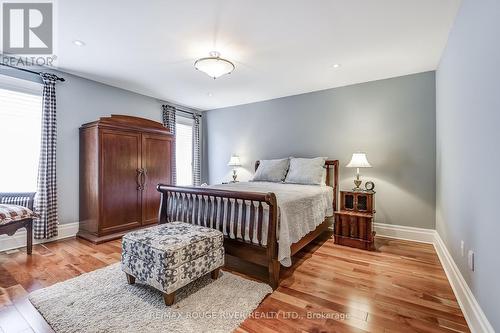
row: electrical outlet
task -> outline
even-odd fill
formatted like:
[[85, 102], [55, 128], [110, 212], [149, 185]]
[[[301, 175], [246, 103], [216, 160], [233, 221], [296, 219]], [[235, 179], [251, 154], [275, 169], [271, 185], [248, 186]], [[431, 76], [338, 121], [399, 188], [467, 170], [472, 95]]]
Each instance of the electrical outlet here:
[[463, 257], [465, 254], [465, 247], [464, 242], [462, 239], [460, 247], [461, 251], [461, 256]]
[[471, 250], [469, 250], [468, 253], [468, 266], [471, 271], [474, 271], [474, 252]]

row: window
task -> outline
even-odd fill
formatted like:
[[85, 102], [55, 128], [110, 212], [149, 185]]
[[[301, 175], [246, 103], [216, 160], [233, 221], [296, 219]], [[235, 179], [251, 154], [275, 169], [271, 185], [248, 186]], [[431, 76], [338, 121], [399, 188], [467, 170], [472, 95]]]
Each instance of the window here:
[[193, 120], [188, 118], [177, 117], [176, 124], [176, 167], [177, 185], [184, 186], [192, 186], [193, 182], [192, 159], [193, 155], [192, 148], [192, 140]]
[[36, 191], [37, 185], [37, 176], [41, 137], [42, 91], [41, 85], [34, 82], [0, 76], [0, 152], [1, 156], [0, 171], [0, 192], [13, 192]]

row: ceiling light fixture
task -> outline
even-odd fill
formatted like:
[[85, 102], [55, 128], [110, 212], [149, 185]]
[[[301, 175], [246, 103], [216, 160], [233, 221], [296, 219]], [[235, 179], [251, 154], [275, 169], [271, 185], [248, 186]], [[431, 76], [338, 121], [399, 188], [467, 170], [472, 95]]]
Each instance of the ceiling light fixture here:
[[235, 65], [230, 61], [226, 59], [220, 57], [220, 53], [216, 51], [210, 52], [210, 57], [201, 58], [195, 61], [194, 66], [197, 70], [205, 73], [214, 79], [222, 76], [226, 74], [230, 74], [235, 69]]
[[85, 46], [85, 43], [83, 41], [79, 40], [75, 40], [74, 39], [73, 44], [80, 47]]
[[337, 63], [338, 64], [334, 64], [333, 67], [334, 68], [339, 68], [341, 65]]

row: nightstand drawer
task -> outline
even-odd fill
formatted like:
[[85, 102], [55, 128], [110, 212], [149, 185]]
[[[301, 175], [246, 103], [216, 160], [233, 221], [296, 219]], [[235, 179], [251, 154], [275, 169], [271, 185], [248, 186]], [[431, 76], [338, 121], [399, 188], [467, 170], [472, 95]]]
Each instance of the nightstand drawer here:
[[364, 214], [342, 211], [335, 213], [334, 238], [335, 244], [358, 248], [371, 251], [375, 250], [374, 241], [375, 233], [372, 229], [372, 217], [366, 216], [368, 214]]
[[357, 216], [338, 213], [335, 216], [335, 226], [334, 231], [336, 235], [340, 235], [346, 237], [361, 239], [367, 239], [371, 232], [372, 218], [365, 216]]

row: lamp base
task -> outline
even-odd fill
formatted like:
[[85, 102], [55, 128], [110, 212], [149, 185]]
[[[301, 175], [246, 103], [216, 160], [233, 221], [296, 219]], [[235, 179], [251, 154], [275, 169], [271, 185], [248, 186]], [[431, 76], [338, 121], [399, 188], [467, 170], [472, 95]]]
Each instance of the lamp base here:
[[354, 180], [355, 188], [354, 186], [353, 191], [363, 191], [362, 187], [361, 189], [360, 187], [362, 183], [362, 181], [358, 179], [356, 179]]

